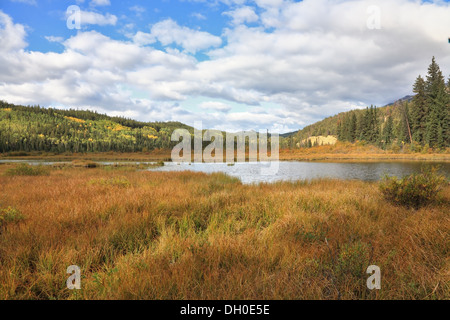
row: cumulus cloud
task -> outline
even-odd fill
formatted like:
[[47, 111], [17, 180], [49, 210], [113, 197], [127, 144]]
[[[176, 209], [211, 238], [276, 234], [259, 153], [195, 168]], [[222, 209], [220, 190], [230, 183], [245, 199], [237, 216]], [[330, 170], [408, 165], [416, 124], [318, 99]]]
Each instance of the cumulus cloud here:
[[0, 12], [0, 43], [2, 44], [0, 47], [0, 52], [7, 53], [14, 52], [18, 50], [23, 49], [27, 44], [25, 40], [26, 32], [24, 26], [19, 24], [14, 24], [11, 17], [1, 11]]
[[[327, 0], [306, 0], [299, 2], [276, 0], [256, 0], [252, 2], [232, 2], [227, 10], [232, 20], [240, 16], [234, 24], [225, 26], [220, 37], [207, 32], [182, 26], [172, 19], [166, 19], [153, 24], [149, 31], [140, 30], [127, 40], [116, 40], [97, 31], [81, 31], [61, 43], [65, 50], [60, 53], [49, 52], [45, 53], [27, 50], [26, 29], [0, 10], [0, 98], [15, 103], [91, 108], [104, 112], [131, 116], [144, 120], [177, 120], [192, 124], [197, 120], [202, 120], [205, 128], [233, 130], [268, 129], [290, 131], [339, 112], [372, 104], [382, 105], [411, 93], [413, 81], [418, 74], [424, 74], [433, 54], [446, 74], [450, 71], [450, 54], [448, 50], [448, 31], [450, 27], [450, 4], [442, 2], [427, 3], [405, 0], [376, 0], [381, 13], [381, 29], [367, 29], [368, 8], [375, 1]], [[236, 13], [247, 6], [258, 18]], [[201, 51], [208, 59], [197, 60], [196, 55]], [[189, 102], [195, 98], [198, 102], [197, 109]]]
[[194, 30], [183, 26], [179, 26], [176, 22], [171, 19], [167, 19], [152, 25], [150, 33], [139, 32], [132, 38], [135, 42], [141, 45], [150, 44], [159, 41], [164, 46], [175, 44], [181, 47], [188, 52], [193, 53], [207, 48], [220, 46], [222, 42], [221, 38], [203, 31]]
[[222, 14], [232, 17], [232, 23], [236, 25], [244, 23], [250, 23], [258, 21], [259, 18], [252, 7], [247, 6], [243, 6], [236, 9], [232, 11], [227, 11]]
[[102, 26], [107, 25], [115, 25], [117, 22], [117, 17], [114, 15], [107, 13], [104, 15], [95, 12], [89, 11], [85, 11], [81, 10], [80, 12], [81, 16], [80, 20], [82, 25], [90, 24], [91, 25], [98, 25]]

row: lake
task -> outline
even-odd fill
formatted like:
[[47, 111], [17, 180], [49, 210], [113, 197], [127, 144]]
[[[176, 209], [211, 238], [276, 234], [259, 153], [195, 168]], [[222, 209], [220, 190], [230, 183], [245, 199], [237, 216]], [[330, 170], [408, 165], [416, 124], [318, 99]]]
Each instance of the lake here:
[[[225, 163], [181, 163], [165, 162], [164, 166], [147, 170], [158, 171], [182, 171], [186, 170], [203, 172], [207, 173], [218, 172], [222, 172], [238, 178], [245, 184], [264, 182], [270, 183], [280, 181], [308, 180], [318, 178], [355, 179], [353, 180], [375, 181], [379, 180], [386, 174], [401, 177], [413, 173], [419, 173], [423, 166], [437, 165], [440, 166], [440, 172], [450, 178], [450, 162], [395, 161], [361, 162], [317, 162], [295, 161], [280, 161], [277, 168], [268, 174], [262, 174], [262, 169], [268, 169], [270, 165], [277, 164], [268, 162], [254, 162], [236, 163], [232, 166]], [[33, 160], [0, 160], [0, 163], [27, 163], [33, 165], [51, 165], [62, 162], [57, 162]], [[124, 164], [148, 164], [154, 162], [95, 161], [103, 165]]]
[[381, 179], [385, 174], [398, 176], [399, 177], [421, 171], [421, 167], [425, 165], [438, 165], [441, 167], [440, 172], [450, 177], [450, 162], [419, 162], [415, 161], [403, 162], [317, 162], [292, 161], [280, 161], [278, 170], [274, 170], [274, 174], [261, 174], [261, 168], [269, 168], [270, 162], [236, 163], [231, 167], [225, 163], [179, 163], [166, 162], [164, 167], [160, 167], [152, 170], [159, 171], [180, 171], [187, 170], [204, 172], [208, 173], [217, 172], [223, 172], [232, 176], [237, 177], [245, 184], [253, 183], [266, 182], [289, 181], [319, 178], [354, 179], [368, 181], [376, 181]]

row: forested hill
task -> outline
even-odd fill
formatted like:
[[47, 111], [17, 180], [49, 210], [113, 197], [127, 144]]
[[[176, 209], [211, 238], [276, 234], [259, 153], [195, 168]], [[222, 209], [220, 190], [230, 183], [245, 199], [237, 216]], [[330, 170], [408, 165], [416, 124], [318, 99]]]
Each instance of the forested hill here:
[[176, 143], [169, 141], [173, 130], [179, 128], [185, 128], [192, 132], [193, 128], [179, 122], [141, 122], [121, 117], [112, 117], [92, 111], [64, 110], [34, 106], [25, 106], [15, 105], [0, 101], [0, 152], [19, 151], [75, 152], [100, 152], [109, 151], [130, 152], [151, 150], [157, 148], [171, 148]]
[[426, 77], [418, 76], [412, 87], [414, 95], [405, 97], [392, 104], [379, 108], [372, 106], [362, 110], [354, 110], [333, 116], [306, 127], [287, 138], [291, 140], [286, 144], [298, 146], [311, 147], [311, 141], [308, 137], [334, 135], [341, 141], [347, 141], [351, 142], [362, 141], [387, 149], [391, 148], [395, 149], [410, 144], [414, 152], [429, 148], [442, 149], [450, 147], [450, 79], [446, 80], [439, 66], [433, 57], [427, 73]]
[[367, 126], [364, 122], [364, 117], [369, 118], [371, 112], [376, 112], [377, 121], [381, 125], [387, 116], [392, 116], [393, 123], [395, 131], [393, 135], [402, 139], [405, 140], [403, 129], [400, 126], [402, 119], [403, 109], [405, 106], [405, 102], [410, 102], [412, 97], [408, 96], [395, 102], [379, 108], [372, 106], [365, 109], [360, 109], [343, 112], [333, 116], [329, 117], [315, 123], [307, 126], [296, 132], [290, 133], [290, 136], [293, 136], [296, 141], [302, 141], [312, 136], [325, 136], [332, 135], [337, 137], [340, 136], [340, 140], [352, 140], [352, 137], [346, 137], [341, 127], [339, 131], [339, 125], [343, 125], [347, 118], [350, 122], [355, 116], [356, 122], [356, 126], [354, 136], [354, 140], [360, 140], [362, 131], [364, 131], [363, 124], [366, 128]]

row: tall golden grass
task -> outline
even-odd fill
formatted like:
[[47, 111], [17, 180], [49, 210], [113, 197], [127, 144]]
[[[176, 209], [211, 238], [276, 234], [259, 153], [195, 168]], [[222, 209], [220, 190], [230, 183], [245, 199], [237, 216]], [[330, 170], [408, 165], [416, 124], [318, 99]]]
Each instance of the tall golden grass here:
[[[0, 207], [20, 212], [21, 220], [8, 225], [0, 231], [0, 299], [411, 299], [450, 299], [449, 217], [450, 187], [445, 187], [439, 202], [418, 210], [407, 209], [386, 203], [376, 183], [355, 181], [322, 180], [253, 185], [243, 185], [237, 179], [224, 175], [187, 172], [162, 172], [74, 168], [52, 169], [49, 176], [8, 176], [3, 174], [11, 166], [3, 164], [0, 168]], [[66, 285], [66, 268], [71, 265], [79, 265], [82, 275], [81, 290], [67, 290]], [[366, 286], [366, 269], [371, 263], [381, 268], [381, 290], [369, 290]]]
[[308, 148], [284, 149], [280, 150], [280, 160], [305, 160], [309, 161], [326, 160], [338, 161], [355, 160], [359, 161], [364, 160], [373, 160], [377, 161], [384, 160], [422, 160], [450, 161], [450, 149], [447, 149], [440, 152], [430, 149], [426, 152], [412, 152], [408, 145], [402, 150], [384, 150], [369, 144], [342, 142], [338, 141], [335, 145], [325, 145]]

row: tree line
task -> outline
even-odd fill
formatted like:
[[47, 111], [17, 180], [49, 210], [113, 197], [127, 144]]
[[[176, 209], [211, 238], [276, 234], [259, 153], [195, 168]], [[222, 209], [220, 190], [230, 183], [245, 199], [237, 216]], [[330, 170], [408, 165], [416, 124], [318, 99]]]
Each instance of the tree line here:
[[410, 101], [403, 101], [393, 106], [385, 108], [380, 113], [379, 108], [372, 106], [362, 110], [356, 110], [349, 112], [338, 118], [337, 125], [337, 134], [338, 140], [351, 142], [360, 141], [365, 141], [385, 148], [393, 144], [401, 145], [408, 143], [416, 146], [443, 149], [450, 146], [450, 79], [446, 82], [441, 70], [433, 57], [425, 79], [419, 74], [413, 86], [414, 95]]
[[157, 148], [171, 148], [175, 143], [170, 141], [171, 135], [174, 129], [180, 128], [193, 129], [179, 122], [142, 122], [120, 117], [112, 117], [92, 111], [82, 110], [64, 110], [49, 108], [43, 108], [39, 106], [21, 106], [0, 101], [0, 152], [23, 151], [27, 152], [32, 151], [57, 152], [105, 152], [109, 151], [126, 152], [145, 151]]

